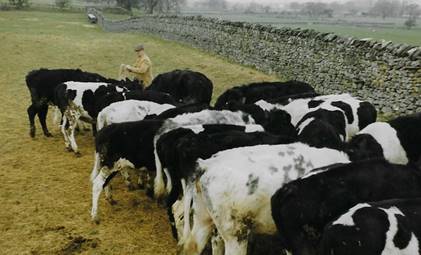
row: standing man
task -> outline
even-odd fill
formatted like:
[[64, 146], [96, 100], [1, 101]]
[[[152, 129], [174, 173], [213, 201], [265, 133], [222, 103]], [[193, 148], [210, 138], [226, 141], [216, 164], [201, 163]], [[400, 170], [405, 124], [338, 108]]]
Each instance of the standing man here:
[[124, 64], [121, 64], [120, 69], [119, 75], [119, 79], [124, 79], [127, 75], [127, 73], [131, 73], [134, 77], [140, 81], [142, 81], [145, 86], [147, 86], [151, 84], [153, 78], [152, 71], [152, 63], [150, 59], [146, 54], [144, 50], [144, 46], [141, 44], [135, 47], [135, 49], [136, 55], [137, 53], [137, 58], [133, 66], [128, 65]]

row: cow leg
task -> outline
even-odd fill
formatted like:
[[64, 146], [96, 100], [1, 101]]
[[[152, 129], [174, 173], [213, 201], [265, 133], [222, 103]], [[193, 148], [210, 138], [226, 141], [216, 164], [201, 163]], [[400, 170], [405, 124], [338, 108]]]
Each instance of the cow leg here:
[[[184, 185], [182, 185], [187, 187], [186, 188], [184, 195], [184, 220], [183, 237], [189, 236], [188, 235], [191, 230], [190, 223], [190, 210], [191, 202], [193, 198], [193, 189], [190, 184], [186, 186], [184, 183]], [[185, 181], [183, 178], [182, 181], [186, 182]]]
[[53, 124], [58, 126], [61, 127], [60, 121], [61, 123], [62, 115], [60, 109], [57, 107], [55, 107], [54, 111]]
[[180, 181], [176, 181], [178, 182], [174, 182], [174, 185], [171, 191], [166, 198], [165, 203], [166, 206], [171, 206], [178, 200], [179, 196], [182, 191], [181, 190], [180, 192], [181, 188], [182, 190]]
[[240, 255], [247, 255], [247, 240], [237, 240], [237, 237], [233, 236], [231, 236], [228, 240], [224, 240], [225, 244], [225, 255], [229, 255], [233, 254]]
[[211, 242], [212, 246], [212, 255], [224, 255], [224, 242], [220, 235], [218, 233], [214, 233], [212, 236]]
[[35, 117], [37, 113], [37, 112], [36, 108], [34, 104], [31, 104], [27, 109], [28, 116], [30, 124], [30, 135], [32, 138], [35, 137], [36, 128], [35, 127]]
[[104, 187], [104, 188], [106, 200], [108, 201], [110, 205], [114, 205], [118, 203], [113, 199], [112, 194], [112, 188], [111, 184], [109, 184]]
[[120, 172], [123, 177], [125, 183], [129, 191], [135, 190], [135, 187], [132, 182], [130, 178], [129, 170], [131, 169], [126, 168], [122, 168]]
[[167, 193], [168, 194], [170, 193], [173, 187], [172, 186], [172, 181], [171, 176], [167, 168], [164, 168], [164, 172], [167, 179], [167, 183], [166, 187]]
[[99, 223], [98, 210], [98, 204], [99, 198], [103, 188], [106, 178], [104, 178], [102, 171], [101, 169], [100, 175], [99, 173], [95, 179], [94, 178], [92, 189], [92, 203], [91, 214], [91, 218], [94, 222]]
[[52, 135], [48, 130], [46, 123], [46, 119], [48, 111], [48, 104], [47, 104], [40, 106], [38, 113], [39, 120], [43, 130], [44, 136], [48, 137], [52, 137]]
[[95, 124], [93, 123], [91, 124], [92, 132], [93, 136], [95, 137], [97, 132], [96, 123]]
[[212, 219], [207, 210], [205, 202], [203, 199], [201, 194], [196, 192], [194, 196], [194, 205], [193, 222], [194, 222], [192, 230], [187, 237], [185, 236], [180, 238], [179, 246], [182, 248], [180, 254], [187, 255], [199, 255], [204, 249], [214, 229], [214, 225]]
[[156, 175], [154, 181], [154, 194], [156, 199], [160, 200], [166, 193], [165, 187], [165, 183], [163, 177], [163, 175], [162, 170], [163, 172], [162, 166], [158, 155], [157, 153], [156, 144], [155, 142], [154, 150], [154, 154], [156, 170]]
[[143, 168], [138, 169], [138, 183], [137, 183], [140, 189], [146, 189], [146, 186], [149, 185], [150, 178], [148, 173], [146, 169], [147, 168], [141, 167]]
[[[112, 176], [113, 170], [111, 170], [107, 167], [102, 167], [98, 174], [92, 182], [92, 203], [91, 214], [91, 218], [94, 222], [99, 223], [98, 210], [98, 204], [100, 195], [105, 185], [107, 188], [107, 184], [113, 176], [113, 174]], [[110, 189], [106, 192], [110, 195]]]
[[98, 170], [100, 169], [100, 156], [98, 152], [95, 152], [94, 159], [94, 164], [91, 174], [90, 179], [92, 183], [94, 179], [95, 179], [98, 174]]
[[70, 144], [69, 137], [68, 139], [67, 126], [66, 128], [67, 124], [67, 118], [65, 114], [64, 114], [62, 119], [61, 130], [62, 133], [64, 138], [65, 144], [67, 150], [70, 151], [72, 150]]
[[81, 156], [80, 152], [78, 151], [78, 147], [76, 141], [75, 142], [75, 137], [74, 135], [77, 124], [79, 120], [79, 115], [74, 113], [75, 112], [70, 112], [68, 119], [69, 123], [69, 127], [68, 131], [69, 135], [68, 137], [70, 142], [70, 145], [76, 156], [79, 157]]

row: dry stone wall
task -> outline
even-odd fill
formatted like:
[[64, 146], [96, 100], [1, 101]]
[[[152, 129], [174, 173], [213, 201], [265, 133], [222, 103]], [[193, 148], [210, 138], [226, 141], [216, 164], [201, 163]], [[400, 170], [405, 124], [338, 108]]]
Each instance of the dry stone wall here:
[[344, 37], [329, 33], [322, 33], [306, 29], [277, 28], [255, 24], [240, 22], [234, 22], [196, 16], [187, 17], [177, 16], [146, 16], [120, 21], [109, 21], [96, 9], [87, 10], [98, 17], [98, 23], [104, 30], [112, 32], [135, 31], [157, 35], [163, 38], [182, 42], [226, 57], [231, 60], [241, 64], [248, 65], [268, 73], [274, 73], [286, 78], [305, 81], [313, 85], [319, 92], [324, 94], [346, 92], [367, 100], [375, 104], [378, 110], [387, 115], [396, 115], [417, 112], [421, 112], [421, 48], [405, 44], [396, 44], [389, 41], [378, 41], [371, 39], [360, 39]]

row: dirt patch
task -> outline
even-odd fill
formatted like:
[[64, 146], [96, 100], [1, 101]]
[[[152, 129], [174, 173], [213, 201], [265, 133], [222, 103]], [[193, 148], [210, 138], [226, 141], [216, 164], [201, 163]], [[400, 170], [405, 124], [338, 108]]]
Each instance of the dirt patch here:
[[76, 236], [78, 237], [70, 237], [70, 241], [65, 245], [65, 247], [58, 253], [64, 255], [69, 255], [79, 253], [90, 248], [96, 248], [98, 245], [98, 240], [88, 239], [81, 236]]

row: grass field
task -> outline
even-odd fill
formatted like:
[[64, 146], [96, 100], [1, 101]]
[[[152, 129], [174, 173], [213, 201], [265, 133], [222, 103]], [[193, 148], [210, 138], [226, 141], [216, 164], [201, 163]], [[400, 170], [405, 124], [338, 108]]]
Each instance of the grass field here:
[[0, 60], [0, 106], [0, 156], [0, 254], [175, 254], [176, 243], [171, 236], [165, 210], [146, 198], [141, 191], [128, 192], [118, 177], [114, 183], [114, 194], [119, 203], [113, 207], [100, 200], [100, 215], [102, 222], [98, 225], [90, 222], [90, 186], [89, 179], [93, 158], [93, 138], [89, 132], [76, 136], [83, 156], [76, 159], [73, 154], [65, 152], [63, 139], [57, 127], [52, 124], [50, 111], [48, 123], [54, 138], [46, 138], [42, 135], [37, 121], [37, 135], [35, 139], [30, 139], [26, 109], [30, 102], [29, 94], [24, 81], [25, 75], [31, 70], [42, 67], [53, 68], [80, 68], [116, 78], [119, 65], [123, 63], [131, 63], [134, 59], [133, 46], [142, 41], [154, 64], [154, 72], [158, 73], [178, 68], [190, 68], [204, 73], [215, 83], [214, 97], [230, 86], [255, 81], [277, 79], [251, 69], [230, 63], [218, 57], [172, 42], [141, 34], [114, 33], [104, 33], [99, 28], [88, 23], [84, 14], [44, 12], [27, 12], [9, 11], [0, 13], [0, 42], [2, 53]]
[[[403, 27], [405, 19], [399, 18], [389, 18], [384, 20], [379, 18], [345, 17], [335, 17], [330, 19], [324, 18], [314, 18], [312, 19], [304, 17], [287, 17], [276, 14], [258, 14], [228, 13], [219, 13], [213, 12], [205, 13], [191, 12], [184, 15], [200, 15], [222, 19], [226, 20], [239, 21], [269, 25], [276, 27], [286, 27], [308, 29], [313, 29], [322, 32], [329, 32], [344, 36], [352, 36], [358, 38], [373, 38], [379, 40], [389, 40], [398, 43], [405, 43], [418, 46], [421, 46], [421, 26], [419, 21], [417, 26], [409, 30]], [[355, 23], [355, 25], [350, 24]]]

